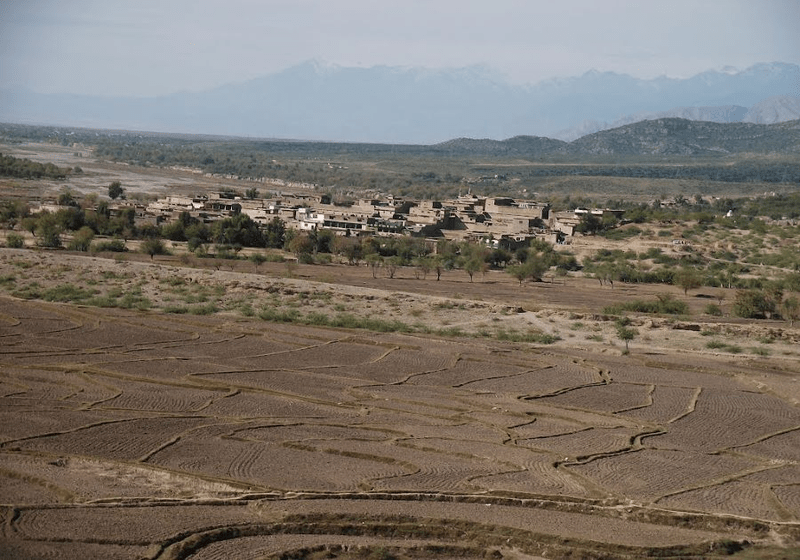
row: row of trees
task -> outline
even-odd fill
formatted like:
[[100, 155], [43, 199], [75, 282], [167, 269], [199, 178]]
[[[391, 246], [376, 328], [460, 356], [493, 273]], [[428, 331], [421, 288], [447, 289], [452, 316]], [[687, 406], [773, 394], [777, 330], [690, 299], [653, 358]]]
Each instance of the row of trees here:
[[44, 163], [35, 162], [31, 160], [18, 158], [0, 153], [0, 177], [10, 177], [24, 179], [65, 179], [72, 169], [59, 167], [52, 163]]

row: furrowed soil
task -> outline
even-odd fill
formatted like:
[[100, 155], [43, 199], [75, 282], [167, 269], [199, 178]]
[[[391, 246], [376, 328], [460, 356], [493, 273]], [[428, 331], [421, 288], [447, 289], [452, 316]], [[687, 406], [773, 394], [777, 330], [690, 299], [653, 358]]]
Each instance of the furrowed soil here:
[[[800, 556], [800, 332], [784, 323], [703, 317], [698, 311], [706, 302], [668, 286], [604, 286], [579, 278], [521, 286], [501, 272], [470, 280], [464, 273], [446, 272], [440, 281], [401, 269], [394, 279], [373, 276], [368, 268], [343, 265], [293, 265], [234, 261], [218, 267], [206, 261], [130, 254], [110, 259], [61, 252], [1, 249], [0, 262], [0, 558], [127, 558], [168, 559], [254, 558], [592, 558], [697, 557], [787, 558]], [[663, 292], [689, 303], [691, 317], [630, 316], [638, 333], [627, 354], [603, 308], [610, 303], [652, 298]], [[745, 348], [739, 355], [708, 347], [709, 336]]]

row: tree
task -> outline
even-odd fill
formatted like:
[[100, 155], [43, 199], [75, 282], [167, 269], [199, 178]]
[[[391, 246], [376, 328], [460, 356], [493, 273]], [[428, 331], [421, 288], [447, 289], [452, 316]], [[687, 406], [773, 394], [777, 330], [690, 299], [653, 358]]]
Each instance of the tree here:
[[634, 339], [638, 332], [636, 329], [631, 327], [619, 324], [617, 326], [617, 337], [621, 340], [625, 342], [625, 354], [629, 353], [629, 342]]
[[601, 286], [605, 283], [609, 283], [613, 289], [614, 285], [614, 281], [617, 277], [618, 273], [616, 265], [610, 262], [605, 262], [596, 268], [594, 274], [595, 278], [600, 282]]
[[396, 255], [385, 259], [384, 264], [385, 269], [386, 267], [388, 278], [393, 279], [396, 272], [399, 267], [403, 265], [403, 258]]
[[478, 256], [473, 256], [463, 261], [463, 267], [469, 276], [471, 282], [473, 281], [473, 277], [476, 272], [484, 272], [488, 267], [484, 261]]
[[84, 211], [79, 207], [71, 207], [59, 209], [55, 214], [56, 221], [63, 230], [70, 230], [75, 231], [79, 229], [84, 225], [85, 217]]
[[360, 241], [354, 238], [338, 236], [333, 241], [333, 250], [338, 254], [345, 257], [349, 265], [354, 265], [358, 263], [362, 255], [362, 247]]
[[272, 248], [283, 248], [285, 241], [286, 229], [284, 221], [280, 218], [276, 216], [265, 226], [264, 234], [265, 246]]
[[685, 267], [675, 273], [674, 278], [675, 284], [684, 289], [684, 295], [687, 295], [688, 290], [699, 288], [702, 284], [702, 278], [696, 269]]
[[57, 200], [57, 204], [60, 206], [68, 206], [79, 207], [78, 203], [74, 197], [70, 189], [66, 189], [66, 191], [60, 194]]
[[576, 226], [575, 231], [580, 233], [589, 234], [595, 234], [603, 230], [603, 224], [602, 220], [592, 213], [586, 213], [582, 215], [580, 223]]
[[255, 253], [249, 256], [249, 260], [254, 263], [255, 270], [257, 273], [259, 265], [263, 264], [268, 259], [263, 254], [259, 253]]
[[414, 259], [414, 264], [416, 268], [415, 275], [418, 279], [421, 275], [424, 280], [426, 278], [428, 273], [432, 270], [434, 266], [433, 259], [428, 256], [421, 256]]
[[114, 181], [109, 185], [108, 190], [108, 195], [112, 200], [116, 200], [118, 198], [124, 198], [124, 189], [119, 181]]
[[14, 229], [17, 223], [21, 221], [30, 214], [30, 210], [27, 204], [21, 201], [15, 200], [5, 200], [0, 203], [0, 223], [4, 224], [10, 229]]
[[211, 228], [211, 238], [215, 243], [232, 245], [237, 244], [249, 247], [261, 247], [265, 246], [264, 237], [257, 223], [251, 219], [248, 215], [242, 213], [214, 222]]
[[41, 215], [37, 221], [36, 230], [39, 239], [37, 245], [50, 248], [60, 248], [62, 245], [60, 237], [61, 229], [54, 214], [47, 212]]
[[146, 254], [150, 255], [152, 261], [155, 255], [160, 255], [166, 253], [166, 248], [162, 240], [158, 238], [154, 237], [150, 237], [141, 242], [141, 251]]
[[543, 275], [547, 268], [544, 262], [534, 257], [528, 257], [525, 262], [517, 265], [513, 265], [506, 268], [507, 272], [519, 281], [520, 287], [524, 281], [541, 281]]
[[30, 232], [35, 238], [35, 233], [37, 229], [38, 225], [38, 219], [32, 216], [25, 216], [21, 221], [21, 227]]
[[289, 240], [287, 249], [296, 255], [298, 262], [308, 262], [309, 260], [313, 260], [312, 254], [315, 248], [315, 244], [311, 237], [307, 234], [303, 233], [294, 236]]
[[84, 226], [73, 234], [73, 238], [68, 247], [71, 250], [81, 251], [84, 252], [89, 251], [91, 246], [91, 242], [94, 237], [94, 232], [89, 226]]
[[781, 313], [784, 319], [788, 320], [790, 327], [793, 326], [794, 321], [800, 318], [800, 301], [796, 296], [791, 296], [782, 301], [781, 307]]
[[250, 199], [255, 199], [259, 197], [259, 192], [257, 188], [253, 187], [252, 188], [246, 189], [245, 194], [246, 197]]
[[461, 266], [469, 276], [471, 283], [475, 273], [480, 272], [484, 273], [488, 268], [487, 258], [490, 256], [490, 251], [485, 245], [473, 243], [462, 243], [460, 249], [461, 255], [457, 260]]
[[377, 278], [377, 269], [381, 267], [383, 263], [383, 258], [377, 253], [370, 253], [365, 257], [366, 263], [370, 266], [372, 273], [373, 278]]
[[774, 298], [769, 296], [766, 291], [755, 289], [738, 290], [732, 305], [732, 311], [734, 315], [744, 318], [766, 318], [776, 311], [776, 303]]

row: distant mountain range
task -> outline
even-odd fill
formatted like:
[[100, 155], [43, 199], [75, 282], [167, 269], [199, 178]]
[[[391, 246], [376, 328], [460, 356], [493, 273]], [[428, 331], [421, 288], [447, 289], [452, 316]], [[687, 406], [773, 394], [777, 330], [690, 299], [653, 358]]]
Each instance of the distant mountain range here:
[[653, 120], [647, 120], [587, 135], [570, 142], [555, 139], [527, 136], [519, 136], [500, 141], [481, 139], [460, 138], [440, 143], [432, 147], [441, 152], [450, 155], [479, 155], [527, 159], [538, 157], [558, 155], [581, 156], [706, 156], [740, 154], [767, 154], [800, 155], [800, 120], [772, 124], [736, 123], [719, 123], [678, 118], [662, 118]]
[[438, 70], [393, 67], [349, 68], [312, 61], [261, 78], [195, 93], [183, 93], [151, 98], [117, 98], [75, 95], [45, 95], [22, 90], [0, 90], [0, 121], [171, 132], [337, 141], [429, 144], [460, 137], [503, 139], [524, 135], [572, 140], [594, 133], [638, 121], [676, 117], [700, 121], [765, 124], [800, 119], [800, 66], [786, 63], [759, 64], [742, 71], [708, 71], [687, 79], [660, 78], [644, 80], [621, 74], [591, 71], [579, 77], [544, 81], [533, 85], [512, 85], [485, 67]]

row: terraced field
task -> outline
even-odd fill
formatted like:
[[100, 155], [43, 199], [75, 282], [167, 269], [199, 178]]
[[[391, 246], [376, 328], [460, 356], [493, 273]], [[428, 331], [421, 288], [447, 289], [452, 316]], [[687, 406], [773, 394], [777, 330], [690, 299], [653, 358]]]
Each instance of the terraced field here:
[[743, 548], [788, 558], [800, 553], [800, 418], [797, 362], [774, 364], [701, 355], [635, 352], [628, 356], [577, 348], [415, 334], [386, 334], [268, 322], [231, 313], [202, 316], [48, 303], [0, 296], [0, 558], [112, 558], [183, 559], [390, 556], [396, 557], [621, 558], [722, 556]]

